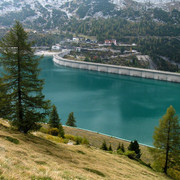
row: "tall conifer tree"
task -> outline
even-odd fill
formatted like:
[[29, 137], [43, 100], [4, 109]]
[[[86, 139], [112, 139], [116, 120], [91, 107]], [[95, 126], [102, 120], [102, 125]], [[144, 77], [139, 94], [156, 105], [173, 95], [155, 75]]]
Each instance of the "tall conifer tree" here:
[[76, 127], [76, 123], [75, 125], [76, 121], [74, 115], [74, 114], [75, 113], [71, 112], [68, 117], [68, 119], [66, 123], [67, 126], [71, 126]]
[[60, 120], [59, 116], [57, 112], [56, 106], [54, 104], [52, 107], [52, 112], [50, 114], [50, 118], [49, 123], [50, 127], [55, 128], [59, 128]]
[[[28, 42], [28, 36], [20, 23], [16, 22], [14, 26], [3, 38], [0, 43], [0, 52], [2, 56], [0, 60], [4, 68], [5, 72], [2, 77], [0, 82], [4, 84], [0, 88], [5, 90], [0, 95], [0, 107], [8, 107], [9, 109], [5, 115], [1, 112], [0, 116], [5, 117], [12, 121], [13, 125], [17, 126], [18, 130], [26, 134], [28, 131], [37, 127], [37, 122], [42, 122], [48, 112], [49, 106], [49, 101], [45, 101], [42, 93], [43, 85], [43, 80], [38, 79], [39, 74], [40, 70], [38, 67], [40, 58], [39, 58], [34, 55], [34, 51], [31, 47], [32, 43]], [[3, 101], [4, 97], [7, 101]]]
[[58, 128], [59, 130], [59, 134], [63, 139], [64, 137], [64, 133], [65, 135], [63, 127], [60, 121], [61, 119], [59, 117], [56, 106], [54, 104], [52, 107], [52, 110], [50, 114], [49, 124], [51, 128]]
[[178, 164], [180, 165], [180, 126], [179, 122], [178, 117], [176, 114], [175, 110], [171, 105], [167, 110], [165, 115], [161, 118], [159, 122], [159, 126], [155, 128], [154, 135], [153, 134], [154, 141], [154, 145], [157, 149], [155, 152], [153, 151], [156, 160], [161, 161], [163, 164], [162, 169], [163, 167], [164, 173], [168, 174], [167, 173], [168, 168]]

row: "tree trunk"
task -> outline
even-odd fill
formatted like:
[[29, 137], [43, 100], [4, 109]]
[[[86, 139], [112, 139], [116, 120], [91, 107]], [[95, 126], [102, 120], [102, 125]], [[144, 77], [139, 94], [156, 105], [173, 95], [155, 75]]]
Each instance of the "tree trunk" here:
[[21, 64], [20, 60], [21, 62], [20, 52], [19, 43], [18, 46], [17, 58], [18, 62], [18, 108], [17, 106], [18, 110], [18, 123], [22, 123], [23, 118], [22, 105], [22, 99], [21, 95], [22, 97], [21, 88], [21, 67], [20, 62]]
[[166, 135], [168, 135], [167, 139], [166, 152], [166, 157], [164, 169], [164, 173], [167, 174], [168, 165], [169, 155], [169, 144], [170, 136], [169, 138], [170, 134], [170, 126], [171, 120], [169, 120], [168, 125], [168, 134]]

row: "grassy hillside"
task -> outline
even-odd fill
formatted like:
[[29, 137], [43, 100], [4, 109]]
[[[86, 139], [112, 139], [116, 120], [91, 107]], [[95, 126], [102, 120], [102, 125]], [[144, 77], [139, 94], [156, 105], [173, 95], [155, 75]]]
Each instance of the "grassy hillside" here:
[[[137, 162], [126, 157], [121, 155], [113, 154], [103, 151], [98, 148], [92, 146], [88, 147], [84, 145], [70, 145], [62, 143], [56, 141], [49, 140], [48, 135], [40, 132], [36, 132], [31, 134], [25, 135], [18, 132], [10, 128], [8, 123], [0, 120], [0, 180], [9, 180], [13, 179], [22, 180], [30, 179], [35, 180], [45, 180], [78, 179], [76, 180], [92, 179], [96, 180], [103, 179], [111, 180], [126, 179], [134, 179], [139, 180], [144, 179], [148, 180], [157, 179], [163, 179], [168, 180], [169, 178], [162, 174], [154, 172], [154, 171], [147, 167], [142, 165]], [[88, 135], [90, 138], [90, 143], [92, 143], [93, 136]], [[69, 129], [72, 133], [72, 127]], [[65, 128], [65, 132], [69, 130]]]

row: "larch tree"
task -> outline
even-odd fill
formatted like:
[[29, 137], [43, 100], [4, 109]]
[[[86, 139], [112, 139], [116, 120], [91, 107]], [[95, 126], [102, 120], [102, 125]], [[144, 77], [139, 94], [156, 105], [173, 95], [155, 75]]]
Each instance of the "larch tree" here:
[[[40, 58], [35, 56], [32, 48], [32, 43], [28, 41], [28, 35], [23, 28], [23, 26], [18, 22], [16, 22], [13, 28], [4, 36], [0, 42], [0, 53], [3, 55], [0, 57], [0, 61], [4, 68], [4, 72], [1, 77], [1, 87], [4, 91], [0, 95], [0, 107], [6, 107], [3, 109], [9, 109], [5, 115], [1, 112], [0, 116], [7, 118], [12, 121], [12, 124], [16, 126], [20, 132], [26, 133], [30, 130], [37, 128], [37, 123], [42, 122], [48, 113], [49, 106], [50, 102], [45, 100], [44, 101], [45, 97], [42, 93], [43, 85], [43, 80], [38, 79], [40, 71], [38, 67]], [[2, 100], [6, 98], [6, 101]]]
[[167, 110], [165, 115], [160, 119], [158, 127], [155, 127], [154, 136], [153, 134], [154, 143], [153, 143], [156, 149], [156, 151], [151, 151], [155, 154], [153, 154], [156, 159], [156, 160], [161, 161], [162, 166], [164, 173], [168, 174], [167, 173], [168, 168], [178, 164], [180, 163], [180, 126], [178, 116], [177, 116], [174, 108], [172, 107], [174, 106], [170, 106]]
[[66, 123], [67, 127], [68, 126], [76, 127], [76, 123], [75, 125], [76, 121], [74, 115], [74, 114], [75, 113], [71, 112], [68, 117], [68, 119]]

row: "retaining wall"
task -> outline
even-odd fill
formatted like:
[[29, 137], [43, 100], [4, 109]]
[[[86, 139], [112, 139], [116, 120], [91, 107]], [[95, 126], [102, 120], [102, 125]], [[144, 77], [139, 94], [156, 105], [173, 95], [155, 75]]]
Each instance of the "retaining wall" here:
[[57, 55], [54, 55], [53, 60], [56, 63], [60, 65], [76, 68], [103, 72], [118, 74], [132, 76], [140, 77], [145, 78], [160, 80], [173, 82], [180, 83], [180, 73], [176, 73], [161, 71], [145, 69], [129, 67], [112, 65], [102, 64], [97, 63], [85, 62], [70, 60], [65, 59]]

